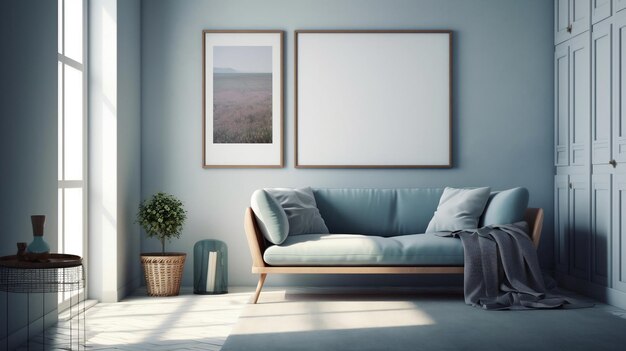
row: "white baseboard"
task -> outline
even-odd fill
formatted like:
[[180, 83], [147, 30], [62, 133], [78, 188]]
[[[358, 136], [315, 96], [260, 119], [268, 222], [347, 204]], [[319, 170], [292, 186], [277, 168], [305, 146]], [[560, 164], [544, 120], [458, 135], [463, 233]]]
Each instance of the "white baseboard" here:
[[120, 301], [124, 298], [128, 296], [133, 294], [136, 289], [141, 285], [141, 280], [143, 276], [140, 274], [128, 280], [124, 286], [118, 288], [117, 294], [118, 298], [118, 301]]

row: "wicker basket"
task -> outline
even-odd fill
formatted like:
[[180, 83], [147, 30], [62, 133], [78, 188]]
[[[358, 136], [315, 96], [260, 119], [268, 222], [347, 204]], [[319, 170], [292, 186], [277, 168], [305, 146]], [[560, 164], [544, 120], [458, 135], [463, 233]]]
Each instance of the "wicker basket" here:
[[141, 255], [141, 260], [145, 275], [146, 280], [147, 292], [148, 296], [175, 296], [179, 294], [184, 265], [186, 257], [186, 253], [147, 253]]

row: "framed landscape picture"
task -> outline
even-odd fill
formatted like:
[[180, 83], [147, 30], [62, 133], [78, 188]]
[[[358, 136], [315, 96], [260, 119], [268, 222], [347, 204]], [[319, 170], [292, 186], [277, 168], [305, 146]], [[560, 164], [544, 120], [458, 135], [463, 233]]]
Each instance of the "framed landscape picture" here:
[[283, 167], [283, 31], [267, 30], [203, 30], [203, 168], [268, 167]]

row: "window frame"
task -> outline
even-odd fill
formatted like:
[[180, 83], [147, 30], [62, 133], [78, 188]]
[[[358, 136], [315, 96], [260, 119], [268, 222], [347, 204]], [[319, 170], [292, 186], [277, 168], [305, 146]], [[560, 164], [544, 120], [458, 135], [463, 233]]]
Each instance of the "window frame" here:
[[[83, 278], [88, 270], [88, 215], [89, 211], [88, 200], [88, 155], [89, 151], [88, 144], [88, 113], [89, 109], [88, 98], [89, 89], [88, 80], [88, 0], [80, 0], [82, 4], [82, 63], [75, 60], [65, 55], [66, 36], [65, 31], [65, 0], [58, 0], [58, 11], [61, 11], [61, 16], [57, 13], [59, 20], [57, 27], [59, 33], [58, 37], [62, 39], [61, 52], [57, 53], [57, 62], [61, 64], [59, 80], [60, 80], [58, 98], [61, 105], [58, 109], [59, 130], [57, 132], [60, 138], [58, 142], [60, 151], [58, 164], [61, 168], [57, 173], [57, 193], [64, 198], [56, 199], [59, 205], [58, 214], [59, 212], [58, 252], [64, 252], [65, 234], [65, 189], [82, 189], [82, 240]], [[82, 180], [65, 180], [65, 133], [66, 129], [65, 122], [65, 103], [66, 65], [80, 71], [82, 76]], [[75, 293], [60, 293], [58, 308], [59, 313], [70, 307], [71, 300], [75, 299]], [[87, 295], [88, 287], [86, 283], [83, 288], [78, 294], [79, 300], [84, 300]]]

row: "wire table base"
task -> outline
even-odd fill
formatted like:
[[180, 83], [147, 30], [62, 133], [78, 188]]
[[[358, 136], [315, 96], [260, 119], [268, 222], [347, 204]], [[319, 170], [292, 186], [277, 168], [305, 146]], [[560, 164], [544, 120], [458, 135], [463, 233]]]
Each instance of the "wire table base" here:
[[[84, 271], [81, 257], [73, 255], [59, 254], [51, 254], [40, 262], [23, 261], [16, 256], [8, 256], [0, 257], [0, 291], [6, 292], [6, 329], [5, 333], [6, 349], [9, 350], [9, 294], [27, 294], [27, 335], [28, 343], [26, 349], [30, 350], [30, 293], [38, 293], [42, 294], [42, 316], [43, 320], [42, 327], [42, 348], [46, 350], [45, 335], [45, 325], [46, 307], [45, 302], [47, 293], [57, 293], [70, 292], [70, 319], [73, 307], [78, 306], [76, 330], [74, 330], [71, 318], [69, 322], [69, 350], [80, 350], [82, 345], [85, 350], [86, 343], [84, 305], [83, 300], [83, 309], [80, 308], [80, 289], [84, 288], [85, 282]], [[76, 302], [72, 301], [74, 296], [73, 292], [76, 292]], [[76, 348], [74, 349], [74, 336], [76, 336]]]

